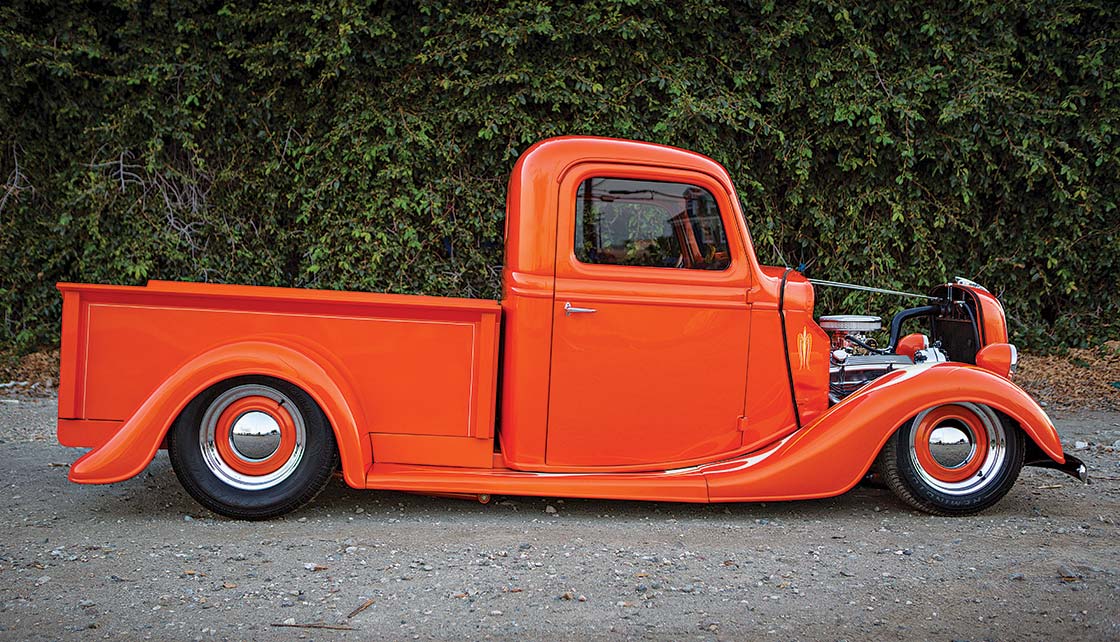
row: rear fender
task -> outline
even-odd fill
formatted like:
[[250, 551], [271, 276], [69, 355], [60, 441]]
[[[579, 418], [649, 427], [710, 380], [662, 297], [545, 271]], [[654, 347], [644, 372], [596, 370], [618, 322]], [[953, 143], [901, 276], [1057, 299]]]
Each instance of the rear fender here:
[[1059, 464], [1066, 462], [1058, 435], [1048, 416], [1029, 395], [1009, 381], [980, 368], [953, 363], [946, 363], [901, 370], [881, 377], [834, 406], [812, 423], [780, 442], [748, 457], [711, 466], [704, 471], [712, 501], [756, 501], [824, 497], [838, 495], [850, 489], [866, 474], [887, 439], [907, 421], [925, 409], [946, 403], [969, 402], [987, 405], [1011, 417], [1047, 457]]
[[266, 337], [223, 345], [204, 352], [189, 361], [164, 380], [107, 442], [84, 455], [71, 466], [69, 480], [79, 483], [97, 484], [118, 482], [135, 476], [150, 463], [173, 422], [192, 399], [213, 385], [230, 378], [249, 375], [271, 376], [294, 384], [311, 396], [323, 411], [335, 432], [345, 480], [352, 487], [365, 487], [365, 468], [372, 458], [368, 439], [360, 438], [359, 427], [366, 425], [359, 403], [342, 372], [324, 355], [299, 339], [288, 337]]

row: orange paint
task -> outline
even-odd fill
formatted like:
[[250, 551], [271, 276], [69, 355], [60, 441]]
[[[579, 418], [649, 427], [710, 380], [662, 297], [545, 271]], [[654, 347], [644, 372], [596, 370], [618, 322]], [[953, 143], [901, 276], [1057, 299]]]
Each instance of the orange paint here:
[[895, 351], [897, 354], [906, 356], [912, 359], [917, 351], [926, 349], [929, 344], [929, 340], [926, 335], [917, 333], [912, 333], [901, 338]]
[[[80, 483], [107, 483], [130, 478], [150, 462], [173, 421], [193, 398], [223, 380], [248, 374], [275, 377], [299, 386], [321, 408], [336, 436], [344, 478], [350, 486], [451, 494], [521, 494], [685, 501], [757, 501], [830, 496], [844, 492], [862, 477], [892, 432], [922, 409], [970, 401], [989, 405], [1013, 417], [1048, 456], [1065, 461], [1053, 426], [1037, 404], [1000, 374], [1006, 330], [1000, 303], [983, 289], [966, 288], [981, 312], [984, 369], [953, 364], [914, 366], [884, 376], [829, 407], [829, 336], [814, 322], [814, 288], [802, 275], [759, 265], [730, 176], [713, 160], [677, 148], [601, 138], [569, 137], [539, 142], [518, 159], [509, 183], [502, 301], [164, 282], [135, 287], [59, 284], [64, 300], [58, 437], [64, 444], [94, 448], [74, 463], [69, 478]], [[246, 398], [220, 417], [216, 444], [224, 461], [244, 475], [267, 473], [291, 451], [290, 416], [267, 399]], [[614, 216], [649, 205], [649, 225], [667, 230], [661, 241], [644, 243], [597, 238], [600, 261], [576, 257], [577, 199], [586, 212]], [[281, 448], [264, 462], [245, 462], [229, 450], [228, 432], [233, 419], [250, 409], [267, 413], [281, 426]], [[586, 187], [603, 178], [675, 189], [607, 190], [592, 202]], [[634, 258], [676, 243], [679, 262], [643, 264]], [[689, 207], [710, 202], [704, 221]], [[710, 242], [716, 228], [724, 230], [717, 248]]]
[[974, 475], [981, 467], [984, 462], [984, 456], [974, 456], [960, 466], [953, 468], [946, 467], [935, 459], [929, 447], [931, 434], [943, 422], [955, 420], [968, 427], [972, 439], [975, 453], [984, 453], [989, 445], [988, 435], [981, 422], [972, 411], [962, 406], [951, 404], [933, 409], [923, 417], [914, 435], [915, 451], [918, 460], [924, 470], [935, 478], [948, 483], [960, 482]]
[[991, 343], [982, 348], [976, 355], [976, 361], [977, 365], [1003, 377], [1010, 377], [1012, 369], [1017, 361], [1017, 350], [1013, 345], [1006, 343]]

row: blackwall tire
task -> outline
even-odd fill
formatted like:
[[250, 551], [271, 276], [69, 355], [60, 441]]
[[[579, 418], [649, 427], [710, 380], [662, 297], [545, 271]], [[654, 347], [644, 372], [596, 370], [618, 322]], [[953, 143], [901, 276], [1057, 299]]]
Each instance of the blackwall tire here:
[[234, 519], [261, 520], [286, 514], [309, 502], [325, 487], [337, 465], [337, 449], [333, 433], [327, 419], [312, 398], [296, 386], [275, 378], [255, 376], [231, 379], [210, 388], [191, 401], [169, 431], [168, 450], [173, 469], [186, 491], [202, 505], [214, 512]]
[[896, 431], [883, 447], [875, 464], [883, 480], [893, 493], [910, 506], [932, 514], [954, 516], [975, 514], [989, 508], [1005, 496], [1014, 484], [1023, 465], [1025, 453], [1025, 435], [1008, 417], [985, 405], [970, 403], [955, 403], [933, 407], [920, 413]]

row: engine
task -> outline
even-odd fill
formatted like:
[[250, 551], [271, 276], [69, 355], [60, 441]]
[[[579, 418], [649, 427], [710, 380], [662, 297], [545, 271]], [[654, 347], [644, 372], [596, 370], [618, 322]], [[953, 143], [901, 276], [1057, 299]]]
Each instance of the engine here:
[[860, 315], [836, 315], [821, 317], [819, 325], [831, 336], [831, 348], [829, 394], [830, 403], [836, 403], [870, 382], [897, 369], [910, 367], [917, 363], [947, 361], [947, 356], [936, 346], [930, 347], [926, 335], [914, 335], [913, 339], [908, 337], [910, 345], [904, 346], [902, 354], [892, 350], [879, 348], [872, 334], [882, 330], [881, 317]]
[[[1007, 341], [1006, 323], [1002, 305], [988, 290], [969, 280], [958, 278], [953, 282], [936, 287], [928, 298], [934, 303], [900, 311], [892, 318], [888, 345], [880, 348], [874, 335], [882, 331], [882, 319], [876, 316], [854, 315], [825, 316], [820, 319], [820, 326], [831, 336], [830, 383], [829, 401], [836, 403], [869, 382], [894, 370], [919, 364], [949, 361], [976, 364], [986, 346]], [[911, 320], [925, 320], [927, 333], [902, 334], [903, 326]], [[1017, 352], [1011, 347], [1013, 362]]]
[[[898, 369], [949, 361], [974, 364], [1006, 377], [1015, 372], [1018, 350], [1009, 343], [1004, 310], [998, 299], [984, 287], [970, 280], [958, 277], [952, 282], [936, 286], [928, 295], [916, 294], [829, 281], [811, 281], [818, 285], [925, 298], [929, 304], [902, 310], [891, 319], [887, 344], [881, 348], [875, 336], [882, 336], [883, 325], [880, 317], [863, 315], [837, 315], [820, 317], [819, 325], [830, 337], [830, 363], [829, 400], [833, 405], [875, 379]], [[911, 322], [922, 323], [922, 332], [903, 333], [904, 327]]]

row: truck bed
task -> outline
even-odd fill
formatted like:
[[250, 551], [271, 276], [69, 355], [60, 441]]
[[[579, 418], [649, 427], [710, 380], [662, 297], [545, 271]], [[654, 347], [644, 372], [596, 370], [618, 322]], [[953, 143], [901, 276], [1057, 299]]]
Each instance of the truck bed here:
[[59, 284], [64, 300], [59, 407], [59, 440], [66, 446], [97, 447], [108, 441], [164, 380], [197, 356], [231, 342], [266, 341], [294, 344], [330, 362], [361, 407], [354, 410], [378, 462], [483, 467], [492, 466], [500, 307], [497, 301], [314, 290], [152, 281], [144, 287]]

